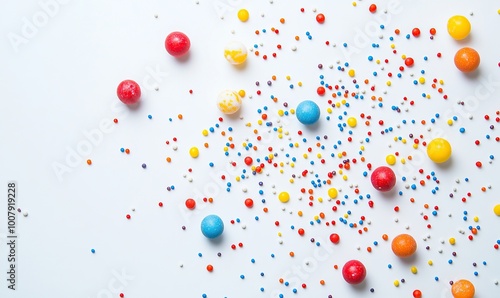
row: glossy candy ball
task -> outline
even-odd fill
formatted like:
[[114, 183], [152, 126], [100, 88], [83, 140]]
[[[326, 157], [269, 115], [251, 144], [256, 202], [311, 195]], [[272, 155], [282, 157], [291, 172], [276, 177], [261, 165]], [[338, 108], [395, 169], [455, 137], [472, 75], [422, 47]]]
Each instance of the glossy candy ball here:
[[165, 47], [168, 53], [173, 56], [176, 57], [180, 57], [186, 54], [189, 50], [191, 45], [190, 40], [187, 35], [181, 32], [171, 32], [166, 38], [165, 43]]
[[224, 113], [225, 114], [233, 114], [237, 112], [241, 107], [242, 102], [241, 98], [237, 92], [230, 90], [223, 90], [218, 96], [217, 101], [217, 105], [220, 111]]
[[471, 25], [469, 21], [465, 16], [458, 15], [451, 17], [448, 21], [447, 26], [448, 32], [450, 35], [452, 37], [456, 40], [461, 40], [467, 37], [469, 34], [471, 30]]
[[394, 254], [399, 257], [402, 258], [410, 257], [411, 256], [415, 253], [417, 248], [417, 244], [415, 240], [411, 235], [407, 234], [400, 234], [394, 238], [391, 244], [391, 248]]
[[202, 220], [201, 225], [201, 230], [204, 236], [210, 239], [213, 239], [218, 237], [223, 233], [224, 229], [224, 225], [222, 220], [219, 216], [215, 215], [208, 215]]
[[466, 280], [459, 280], [455, 282], [454, 282], [451, 289], [453, 297], [456, 298], [473, 298], [475, 294], [475, 288], [473, 284], [470, 281]]
[[372, 172], [371, 177], [371, 182], [373, 186], [373, 187], [382, 192], [387, 192], [391, 190], [392, 190], [396, 183], [396, 176], [392, 169], [388, 167], [384, 166], [380, 166]]
[[431, 160], [435, 162], [436, 163], [443, 163], [447, 161], [451, 156], [452, 152], [452, 149], [450, 143], [446, 140], [442, 138], [436, 138], [431, 141], [427, 146], [427, 154]]
[[238, 65], [243, 63], [246, 61], [247, 57], [247, 49], [243, 43], [236, 41], [232, 41], [225, 46], [224, 51], [224, 55], [227, 61], [234, 65]]
[[320, 109], [318, 105], [314, 102], [310, 100], [304, 100], [306, 101], [302, 101], [297, 107], [296, 110], [296, 114], [297, 118], [302, 124], [309, 125], [316, 123], [319, 119], [320, 115]]
[[480, 58], [479, 53], [475, 50], [469, 47], [466, 47], [459, 49], [456, 53], [454, 57], [454, 62], [457, 68], [461, 71], [466, 73], [471, 72], [475, 70], [479, 67], [480, 62]]
[[351, 260], [347, 262], [346, 262], [342, 269], [342, 274], [344, 279], [347, 283], [355, 285], [360, 283], [363, 282], [366, 276], [366, 269], [364, 265], [360, 261], [356, 260]]
[[124, 103], [128, 105], [134, 104], [138, 102], [140, 98], [141, 94], [141, 90], [140, 87], [135, 81], [131, 80], [124, 80], [118, 85], [117, 90], [117, 95], [120, 100]]

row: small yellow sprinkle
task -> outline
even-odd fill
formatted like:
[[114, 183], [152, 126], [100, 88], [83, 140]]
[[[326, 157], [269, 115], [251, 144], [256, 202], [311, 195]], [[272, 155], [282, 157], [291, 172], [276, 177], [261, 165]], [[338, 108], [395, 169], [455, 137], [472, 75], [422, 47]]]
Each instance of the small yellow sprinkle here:
[[426, 263], [428, 263], [428, 265], [432, 266], [433, 265], [433, 261], [431, 260], [430, 260]]
[[363, 151], [365, 150], [365, 147], [364, 146], [360, 146], [360, 150]]
[[413, 147], [414, 149], [418, 149], [418, 144], [415, 144], [414, 142]]
[[239, 92], [238, 93], [240, 97], [245, 97], [246, 93], [245, 90], [239, 90]]
[[355, 8], [357, 5], [357, 3], [356, 2], [352, 2], [352, 4]]
[[315, 221], [319, 219], [319, 217], [320, 216], [316, 215], [313, 217]]
[[321, 197], [319, 197], [318, 200], [321, 204], [323, 202], [323, 198]]
[[295, 164], [292, 162], [291, 164], [290, 162], [290, 167], [294, 168]]
[[425, 82], [425, 78], [424, 77], [420, 77], [419, 79], [419, 83], [422, 84], [426, 83]]
[[454, 239], [453, 237], [449, 239], [449, 243], [452, 245], [455, 245], [456, 242], [455, 237]]
[[390, 46], [392, 50], [393, 49], [395, 48], [395, 44], [391, 44]]
[[479, 220], [479, 218], [480, 217], [476, 216], [473, 218], [474, 222], [478, 222]]
[[406, 164], [406, 159], [405, 158], [401, 158], [400, 162], [403, 164]]
[[303, 85], [301, 81], [300, 81], [297, 83], [300, 88], [302, 85]]
[[327, 107], [327, 111], [330, 115], [333, 111], [333, 110], [330, 106], [328, 109]]
[[240, 176], [236, 176], [235, 178], [237, 182], [238, 181], [239, 182], [241, 178]]
[[354, 69], [350, 69], [348, 72], [348, 74], [350, 77], [354, 77], [355, 75], [355, 70]]
[[292, 184], [294, 183], [294, 179], [292, 178], [288, 181]]
[[392, 82], [391, 84], [391, 81], [387, 81], [386, 84], [387, 86], [391, 86]]
[[347, 175], [343, 175], [343, 177], [342, 177], [344, 181], [347, 181], [348, 180], [348, 176]]
[[399, 281], [397, 280], [395, 280], [393, 284], [394, 284], [395, 287], [399, 287]]
[[209, 132], [208, 134], [208, 130], [204, 129], [202, 132], [203, 137], [204, 136], [208, 136]]
[[406, 139], [402, 139], [402, 143], [405, 144], [407, 143], [407, 140]]
[[295, 109], [290, 109], [290, 113], [293, 114], [295, 114]]
[[403, 61], [404, 60], [408, 57], [407, 56], [403, 54], [401, 57]]
[[322, 157], [321, 153], [318, 153], [317, 156], [318, 159]]
[[448, 119], [450, 120], [447, 120], [447, 124], [450, 126], [454, 125], [453, 124], [453, 120], [452, 119]]
[[277, 235], [280, 237], [282, 236], [282, 233], [280, 232], [279, 231]]
[[377, 64], [380, 64], [380, 60], [378, 58], [376, 61]]
[[279, 116], [283, 116], [284, 115], [284, 111], [283, 110], [279, 110], [278, 113]]
[[346, 212], [343, 216], [346, 220], [349, 216]]
[[439, 80], [440, 85], [443, 85], [444, 83], [445, 82], [441, 79], [442, 80]]
[[299, 143], [294, 143], [294, 147], [297, 148], [299, 147]]
[[413, 274], [417, 274], [418, 270], [417, 271], [417, 267], [413, 266], [411, 267], [411, 271]]
[[304, 153], [303, 156], [304, 159], [307, 159], [308, 158], [308, 154]]
[[343, 174], [343, 170], [341, 169], [339, 169], [339, 174], [342, 175]]

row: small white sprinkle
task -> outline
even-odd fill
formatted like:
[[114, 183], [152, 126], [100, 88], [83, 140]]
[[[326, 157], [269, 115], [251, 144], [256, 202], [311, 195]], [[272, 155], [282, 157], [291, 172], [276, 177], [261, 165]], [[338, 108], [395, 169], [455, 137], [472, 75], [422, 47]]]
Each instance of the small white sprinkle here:
[[292, 51], [296, 51], [297, 49], [297, 47], [296, 46], [292, 46], [291, 49]]
[[24, 217], [27, 217], [28, 216], [28, 212], [24, 211], [23, 214]]

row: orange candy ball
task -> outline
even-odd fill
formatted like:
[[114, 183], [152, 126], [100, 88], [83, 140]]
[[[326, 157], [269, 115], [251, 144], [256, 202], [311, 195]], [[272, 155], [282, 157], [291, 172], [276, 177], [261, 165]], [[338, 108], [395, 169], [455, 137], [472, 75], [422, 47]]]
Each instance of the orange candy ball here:
[[477, 69], [480, 63], [480, 57], [477, 51], [473, 49], [468, 47], [464, 47], [457, 51], [454, 58], [454, 62], [457, 68], [461, 71], [466, 73], [471, 72]]
[[404, 258], [412, 256], [415, 252], [417, 248], [417, 244], [415, 240], [411, 235], [405, 234], [400, 234], [393, 239], [391, 247], [395, 255], [399, 257]]
[[470, 281], [466, 280], [459, 280], [452, 285], [452, 294], [454, 298], [470, 298], [474, 297], [475, 293], [475, 289], [473, 284]]

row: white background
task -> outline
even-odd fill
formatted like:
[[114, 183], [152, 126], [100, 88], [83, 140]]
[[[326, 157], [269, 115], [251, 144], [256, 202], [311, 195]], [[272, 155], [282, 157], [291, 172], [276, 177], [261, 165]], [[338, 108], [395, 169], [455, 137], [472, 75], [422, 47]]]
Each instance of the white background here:
[[[499, 202], [497, 190], [499, 175], [488, 155], [498, 153], [497, 128], [490, 130], [499, 107], [500, 83], [497, 31], [500, 20], [494, 1], [421, 1], [417, 2], [375, 1], [379, 8], [376, 14], [368, 13], [369, 2], [352, 2], [215, 0], [211, 1], [53, 1], [48, 18], [41, 1], [2, 1], [0, 35], [2, 106], [0, 110], [0, 180], [5, 186], [10, 179], [18, 182], [18, 207], [29, 216], [18, 215], [18, 290], [9, 291], [2, 272], [0, 297], [120, 297], [203, 297], [276, 297], [280, 293], [287, 297], [411, 297], [413, 289], [420, 289], [426, 297], [451, 297], [448, 281], [466, 278], [475, 284], [477, 297], [499, 297], [499, 251], [492, 247], [500, 237], [493, 208]], [[326, 200], [328, 187], [314, 189], [314, 207], [299, 188], [311, 188], [312, 173], [290, 184], [289, 179], [306, 169], [315, 171], [323, 181], [328, 171], [338, 170], [338, 152], [347, 151], [347, 158], [359, 158], [358, 149], [370, 130], [374, 134], [363, 153], [367, 162], [352, 165], [347, 182], [337, 175], [331, 185], [342, 190], [338, 197], [350, 196], [335, 214], [331, 209], [335, 202]], [[385, 164], [385, 155], [398, 151], [401, 157], [414, 156], [414, 161], [393, 166], [399, 180], [394, 193], [378, 195], [363, 174], [369, 161], [374, 167]], [[350, 92], [356, 91], [347, 70], [353, 68], [365, 100], [347, 99], [351, 107], [335, 109], [326, 121], [329, 93], [324, 98], [315, 94], [322, 74], [329, 85], [344, 84]], [[294, 169], [285, 164], [283, 173], [267, 164], [264, 173], [236, 182], [234, 177], [242, 175], [244, 155], [264, 158], [270, 145], [278, 155], [276, 163], [291, 161], [284, 154], [297, 157]], [[410, 132], [428, 142], [439, 135], [448, 139], [454, 148], [452, 160], [440, 167], [428, 160], [423, 147], [411, 148]], [[303, 128], [294, 116], [279, 117], [277, 113], [287, 101], [290, 109], [306, 98], [319, 102], [322, 114], [318, 127]], [[241, 114], [230, 118], [219, 113], [214, 102], [218, 93], [223, 89], [247, 90]], [[385, 233], [391, 238], [402, 232], [411, 233], [419, 242], [416, 257], [399, 261], [381, 236]], [[244, 67], [235, 68], [222, 57], [224, 45], [233, 39], [243, 42], [248, 48], [259, 45], [260, 57], [251, 53]], [[482, 55], [480, 69], [470, 76], [460, 73], [453, 64], [453, 55], [461, 46], [472, 46]], [[136, 110], [125, 107], [116, 99], [116, 87], [123, 79], [135, 79], [143, 88], [142, 102]], [[178, 29], [189, 36], [192, 44], [188, 58], [174, 59], [164, 50], [165, 35]], [[356, 288], [345, 283], [341, 275], [342, 264], [351, 259], [360, 259], [368, 269], [366, 281]], [[213, 213], [223, 217], [226, 229], [220, 242], [211, 242], [202, 235], [198, 226], [205, 215]], [[456, 14], [466, 15], [472, 23], [472, 35], [464, 41], [456, 42], [446, 32], [447, 19]], [[1, 224], [0, 273], [6, 269], [6, 196], [0, 202]], [[257, 124], [258, 110], [266, 106], [274, 128], [280, 126], [290, 134], [280, 139], [277, 133]], [[349, 222], [357, 222], [363, 214], [371, 224], [363, 236], [337, 220], [350, 210]], [[353, 143], [347, 143], [348, 129], [341, 133], [336, 127], [343, 112], [358, 119], [358, 126], [352, 130]], [[402, 72], [402, 78], [396, 78], [403, 53], [415, 59], [415, 66]], [[440, 181], [436, 196], [430, 192], [437, 185], [429, 180], [423, 188], [418, 182], [433, 170]], [[433, 78], [443, 79], [448, 101], [430, 87]], [[308, 224], [321, 211], [338, 225]], [[240, 8], [248, 8], [251, 20], [242, 24], [235, 15]], [[236, 148], [226, 157], [222, 148], [232, 134]], [[285, 206], [276, 199], [279, 191], [289, 191], [292, 198]], [[214, 127], [221, 115], [225, 119], [210, 137], [203, 137], [202, 130]], [[482, 227], [472, 242], [467, 239], [469, 225]], [[372, 107], [371, 95], [384, 97], [384, 108]], [[326, 135], [325, 150], [316, 149], [314, 137]], [[196, 198], [197, 208], [191, 212], [183, 206], [188, 197]], [[240, 146], [246, 138], [260, 149], [255, 153]], [[200, 147], [200, 157], [194, 160], [187, 154], [191, 146]], [[328, 240], [330, 233], [339, 233], [342, 242], [335, 246]], [[421, 38], [404, 38], [415, 27], [422, 29]], [[317, 12], [325, 13], [326, 21], [322, 26], [314, 20]], [[255, 206], [250, 210], [242, 204], [246, 197], [254, 198]], [[412, 85], [424, 68], [425, 85]], [[354, 184], [365, 198], [355, 205]], [[372, 115], [371, 126], [365, 126], [359, 114]], [[371, 194], [376, 208], [369, 209], [365, 194]], [[408, 139], [408, 145], [392, 141], [397, 135]], [[345, 72], [337, 71], [337, 64], [350, 63]], [[315, 147], [307, 161], [302, 156], [309, 147]], [[429, 28], [438, 29], [434, 40], [429, 40]], [[307, 230], [303, 238], [289, 226]], [[315, 155], [321, 152], [327, 163], [321, 165]], [[258, 143], [252, 129], [258, 129], [263, 140]], [[203, 195], [215, 198], [212, 204], [202, 202]], [[392, 127], [394, 132], [381, 136], [381, 129]], [[400, 104], [405, 95], [416, 105]], [[392, 281], [404, 278], [406, 282], [395, 288]], [[460, 199], [469, 192], [473, 194], [464, 205]], [[366, 59], [370, 55], [382, 61], [379, 65]], [[389, 70], [393, 75], [391, 87], [386, 86]], [[278, 78], [270, 88], [266, 83], [274, 75]], [[216, 268], [211, 274], [204, 268], [210, 263]], [[414, 264], [420, 271], [414, 276], [409, 270]], [[280, 277], [290, 282], [288, 288], [278, 282]], [[319, 248], [308, 240], [313, 237], [322, 244]], [[402, 125], [402, 120], [415, 119], [417, 123]], [[433, 124], [429, 123], [437, 112], [442, 116]], [[402, 108], [399, 114], [391, 110], [392, 104]], [[448, 244], [449, 237], [456, 237], [457, 245]], [[385, 24], [385, 29], [373, 34], [378, 25]], [[227, 180], [233, 184], [230, 192], [225, 191]], [[120, 148], [130, 148], [131, 154], [120, 153]], [[337, 150], [332, 147], [340, 139], [343, 144]], [[462, 220], [464, 210], [469, 212], [469, 220]], [[432, 94], [430, 99], [421, 98], [422, 92]], [[394, 43], [398, 53], [393, 54], [389, 44]], [[446, 120], [458, 116], [452, 127]], [[290, 148], [288, 143], [300, 143], [299, 148]], [[404, 187], [416, 183], [416, 191]], [[483, 163], [481, 170], [475, 166], [476, 160]], [[438, 216], [430, 214], [437, 204]], [[241, 242], [244, 248], [229, 248]], [[116, 117], [120, 123], [107, 125]], [[269, 96], [279, 97], [276, 105]], [[422, 213], [431, 218], [424, 222]], [[238, 217], [242, 223], [231, 224]], [[271, 27], [279, 28], [278, 36]]]

